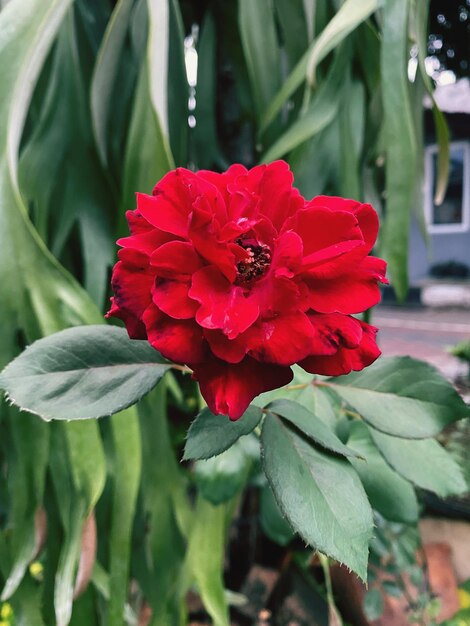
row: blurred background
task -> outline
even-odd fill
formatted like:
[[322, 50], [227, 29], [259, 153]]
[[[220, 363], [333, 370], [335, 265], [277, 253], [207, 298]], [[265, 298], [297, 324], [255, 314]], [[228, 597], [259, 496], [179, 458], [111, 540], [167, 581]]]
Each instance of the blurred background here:
[[[101, 323], [108, 304], [110, 270], [116, 259], [116, 239], [126, 233], [125, 210], [134, 208], [134, 192], [148, 192], [167, 171], [177, 166], [221, 171], [236, 161], [249, 167], [281, 158], [290, 162], [298, 188], [308, 198], [318, 194], [342, 195], [371, 203], [380, 214], [381, 228], [377, 253], [388, 261], [391, 286], [384, 290], [383, 304], [371, 314], [385, 354], [408, 354], [431, 361], [468, 397], [470, 348], [470, 0], [23, 0], [4, 0], [0, 2], [0, 357], [2, 367], [33, 340], [71, 325]], [[324, 569], [295, 539], [261, 485], [247, 482], [246, 457], [230, 468], [213, 467], [195, 481], [178, 462], [186, 428], [197, 409], [197, 391], [190, 381], [174, 379], [140, 406], [99, 422], [46, 424], [3, 403], [0, 408], [0, 534], [1, 626], [154, 624], [159, 626], [208, 623], [225, 624], [217, 607], [231, 605], [235, 624], [338, 624], [342, 617], [329, 613], [325, 596], [329, 583], [346, 602], [339, 606], [349, 624], [470, 624], [469, 500], [442, 502], [423, 493], [420, 527], [379, 519], [371, 567], [380, 581], [370, 594], [342, 570]], [[189, 482], [192, 493], [212, 493], [212, 502], [239, 494], [235, 519], [226, 548], [225, 529], [235, 510], [200, 503], [199, 517], [212, 542], [185, 550], [182, 494]], [[468, 423], [463, 423], [444, 440], [470, 471]], [[185, 593], [196, 579], [201, 597]], [[226, 587], [236, 592], [224, 594], [221, 579], [224, 568]]]

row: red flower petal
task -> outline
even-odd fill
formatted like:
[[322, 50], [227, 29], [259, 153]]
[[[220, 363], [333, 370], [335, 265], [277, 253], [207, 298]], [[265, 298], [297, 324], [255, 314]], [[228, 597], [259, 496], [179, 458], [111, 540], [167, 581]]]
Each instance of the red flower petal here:
[[291, 365], [303, 359], [312, 353], [311, 345], [314, 338], [314, 331], [308, 317], [303, 313], [298, 312], [267, 320], [260, 320], [247, 331], [247, 343], [249, 347], [249, 355], [261, 362], [283, 365]]
[[229, 415], [230, 419], [235, 420], [242, 416], [252, 400], [259, 394], [288, 384], [292, 379], [293, 375], [290, 368], [267, 364], [262, 364], [248, 357], [238, 364], [228, 364], [221, 360], [214, 357], [194, 367], [194, 377], [199, 383], [201, 392], [211, 411], [215, 414]]
[[230, 195], [227, 188], [231, 183], [241, 175], [246, 174], [247, 170], [242, 164], [233, 164], [223, 173], [217, 173], [207, 170], [201, 170], [197, 173], [200, 177], [216, 186], [224, 199], [227, 206], [230, 198]]
[[381, 352], [377, 345], [375, 336], [378, 329], [358, 320], [361, 326], [363, 333], [360, 345], [355, 348], [348, 348], [340, 345], [336, 353], [330, 356], [310, 356], [298, 364], [306, 370], [311, 373], [332, 376], [337, 376], [349, 373], [353, 370], [358, 372], [371, 364], [380, 356]]
[[302, 240], [298, 234], [292, 231], [287, 231], [279, 236], [274, 245], [273, 259], [271, 265], [276, 277], [285, 276], [283, 277], [292, 278], [301, 266], [303, 249]]
[[258, 195], [257, 213], [268, 217], [276, 229], [279, 231], [287, 218], [303, 206], [304, 200], [298, 191], [292, 187], [293, 175], [286, 162], [279, 160], [267, 165], [260, 165], [249, 170], [245, 176], [239, 177], [238, 184]]
[[111, 299], [111, 307], [105, 316], [108, 320], [111, 316], [122, 320], [125, 324], [128, 335], [131, 339], [137, 339], [142, 340], [147, 339], [146, 329], [143, 323], [137, 318], [126, 310], [119, 307], [115, 302], [113, 296]]
[[168, 233], [163, 232], [151, 226], [151, 230], [144, 231], [138, 234], [134, 234], [131, 236], [118, 239], [117, 244], [125, 249], [130, 249], [139, 251], [148, 256], [155, 250], [169, 241], [174, 240], [174, 236]]
[[367, 252], [370, 252], [375, 243], [377, 237], [379, 226], [379, 220], [376, 212], [370, 204], [357, 202], [357, 201], [334, 196], [317, 196], [309, 203], [309, 206], [317, 206], [326, 207], [331, 210], [340, 211], [348, 211], [354, 214], [358, 221], [364, 240], [367, 245]]
[[195, 251], [191, 243], [179, 241], [172, 241], [162, 245], [154, 251], [151, 257], [150, 262], [158, 276], [171, 279], [176, 279], [189, 276], [201, 268], [203, 264], [201, 259]]
[[309, 301], [310, 307], [316, 311], [324, 313], [338, 312], [346, 314], [352, 314], [359, 313], [375, 305], [380, 301], [381, 293], [377, 281], [384, 283], [388, 282], [385, 277], [386, 263], [381, 259], [374, 257], [365, 257], [357, 267], [348, 272], [333, 278], [306, 278], [306, 283], [310, 289]]
[[265, 317], [269, 317], [278, 314], [283, 314], [299, 310], [303, 311], [308, 308], [308, 300], [303, 297], [302, 285], [297, 283], [292, 279], [282, 276], [276, 278], [273, 271], [263, 278], [255, 282], [251, 289], [251, 299], [257, 304], [259, 309]]
[[193, 275], [189, 296], [198, 301], [201, 305], [196, 315], [197, 322], [203, 327], [209, 329], [221, 329], [229, 339], [233, 339], [252, 325], [259, 316], [259, 308], [252, 298], [245, 297], [243, 289], [230, 283], [215, 266], [209, 266], [200, 270]]
[[128, 210], [125, 214], [128, 224], [131, 235], [139, 235], [155, 228], [142, 216], [138, 210]]
[[225, 204], [220, 194], [215, 186], [192, 172], [183, 168], [179, 168], [168, 173], [156, 186], [153, 191], [153, 195], [137, 194], [137, 204], [139, 212], [154, 226], [163, 231], [182, 237], [187, 237], [190, 217], [194, 201], [199, 197], [203, 196], [209, 199], [214, 213], [222, 218], [226, 213]]
[[204, 334], [205, 337], [213, 354], [217, 357], [229, 363], [239, 363], [245, 357], [248, 350], [245, 334], [244, 332], [234, 339], [229, 339], [222, 331], [205, 329]]
[[181, 281], [157, 278], [154, 286], [152, 290], [152, 297], [154, 304], [156, 304], [160, 310], [175, 319], [189, 319], [194, 317], [200, 305], [188, 296], [188, 293], [190, 285], [189, 281]]
[[342, 211], [333, 211], [327, 208], [307, 205], [305, 209], [297, 212], [295, 216], [289, 222], [302, 239], [304, 250], [304, 258], [306, 263], [311, 263], [315, 261], [315, 253], [321, 252], [344, 242], [364, 242], [358, 221], [353, 213]]
[[165, 357], [170, 360], [179, 363], [191, 364], [203, 361], [205, 356], [205, 352], [204, 339], [201, 328], [192, 320], [175, 320], [158, 310], [153, 303], [144, 311], [143, 319], [147, 332], [149, 343]]
[[326, 315], [315, 313], [309, 313], [309, 319], [314, 331], [314, 339], [311, 344], [311, 355], [331, 355], [337, 352], [338, 349], [341, 345], [349, 348], [354, 348], [358, 347], [362, 339], [363, 332], [360, 321], [350, 316], [334, 313]]
[[204, 198], [201, 198], [194, 202], [194, 209], [191, 218], [189, 230], [189, 236], [193, 245], [199, 254], [209, 263], [217, 267], [229, 281], [233, 282], [236, 275], [235, 257], [230, 247], [223, 243], [219, 240], [220, 236], [218, 224]]
[[[148, 263], [137, 264], [139, 256], [134, 254], [135, 264], [130, 263], [131, 259], [129, 254], [127, 262], [119, 261], [114, 268], [112, 278], [112, 286], [114, 293], [114, 303], [120, 308], [133, 315], [135, 318], [140, 319], [144, 311], [151, 302], [151, 291], [155, 277], [154, 272], [149, 268]], [[139, 258], [145, 258], [142, 254]]]
[[162, 194], [155, 196], [145, 194], [137, 193], [137, 206], [139, 211], [145, 218], [149, 222], [155, 227], [162, 231], [184, 238], [187, 236], [189, 217], [192, 209], [190, 200], [187, 196], [186, 190], [178, 185], [178, 192], [174, 191], [170, 197], [167, 197]]

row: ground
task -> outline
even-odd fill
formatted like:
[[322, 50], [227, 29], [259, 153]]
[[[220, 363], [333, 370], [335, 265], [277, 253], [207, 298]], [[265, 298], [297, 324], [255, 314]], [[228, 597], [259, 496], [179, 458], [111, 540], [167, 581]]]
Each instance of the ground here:
[[374, 310], [372, 317], [372, 323], [379, 328], [378, 342], [385, 356], [408, 355], [428, 361], [440, 369], [445, 376], [453, 380], [465, 374], [467, 370], [466, 365], [447, 352], [447, 348], [465, 339], [470, 337], [470, 311], [466, 309], [439, 309], [420, 307], [381, 306]]

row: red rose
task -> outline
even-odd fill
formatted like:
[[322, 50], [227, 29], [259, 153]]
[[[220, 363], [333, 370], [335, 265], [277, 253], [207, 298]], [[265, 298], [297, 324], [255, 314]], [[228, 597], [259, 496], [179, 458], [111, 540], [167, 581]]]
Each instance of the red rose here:
[[297, 363], [310, 373], [341, 375], [370, 365], [381, 354], [374, 339], [377, 329], [350, 316], [376, 304], [380, 297], [378, 281], [385, 282], [385, 261], [368, 255], [376, 240], [379, 218], [370, 205], [335, 197], [319, 196], [307, 202], [292, 185], [293, 177], [286, 162], [279, 161], [249, 169], [235, 164], [222, 174], [205, 171], [193, 172], [180, 168], [167, 174], [154, 188], [152, 196], [137, 193], [137, 209], [127, 213], [131, 236], [119, 240], [119, 260], [113, 270], [112, 285], [115, 293], [108, 315], [123, 319], [131, 338], [146, 339], [168, 359], [191, 367], [211, 411], [239, 418], [256, 395], [287, 384], [292, 379], [291, 365]]

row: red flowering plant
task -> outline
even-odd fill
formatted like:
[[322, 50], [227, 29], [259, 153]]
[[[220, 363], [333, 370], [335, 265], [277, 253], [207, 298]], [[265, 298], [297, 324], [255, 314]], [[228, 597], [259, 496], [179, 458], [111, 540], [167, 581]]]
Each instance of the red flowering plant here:
[[378, 218], [372, 206], [337, 197], [320, 196], [306, 201], [292, 185], [293, 177], [286, 162], [279, 161], [249, 169], [235, 164], [222, 174], [206, 171], [194, 172], [181, 168], [169, 173], [156, 185], [152, 195], [137, 194], [137, 210], [126, 213], [131, 235], [120, 240], [119, 260], [113, 271], [112, 284], [115, 295], [108, 315], [123, 319], [131, 339], [145, 339], [167, 359], [190, 366], [211, 411], [238, 420], [256, 395], [288, 384], [293, 376], [290, 366], [297, 363], [309, 373], [338, 376], [370, 365], [380, 354], [375, 337], [377, 329], [353, 317], [378, 303], [380, 296], [378, 282], [386, 282], [384, 260], [368, 256], [377, 238]]
[[[370, 255], [378, 233], [378, 216], [370, 205], [337, 197], [320, 196], [308, 201], [293, 186], [293, 177], [286, 162], [279, 161], [249, 169], [235, 164], [224, 173], [178, 169], [167, 174], [149, 195], [137, 194], [137, 209], [126, 213], [131, 234], [119, 240], [119, 259], [112, 274], [113, 302], [107, 315], [124, 321], [127, 331], [115, 325], [77, 326], [36, 341], [0, 373], [0, 385], [13, 403], [48, 420], [95, 418], [115, 413], [138, 402], [170, 370], [191, 371], [208, 406], [201, 409], [188, 430], [184, 451], [201, 497], [217, 505], [235, 496], [260, 464], [252, 461], [260, 456], [267, 482], [260, 476], [257, 484], [262, 487], [260, 519], [266, 533], [277, 541], [287, 517], [287, 542], [293, 530], [316, 549], [344, 563], [365, 580], [367, 573], [368, 546], [373, 532], [373, 510], [393, 521], [415, 523], [419, 509], [413, 485], [445, 495], [466, 490], [460, 468], [432, 437], [453, 421], [468, 415], [468, 409], [451, 385], [430, 365], [407, 357], [379, 358], [375, 328], [354, 316], [379, 302], [379, 283], [386, 283], [384, 260]], [[170, 383], [160, 386], [159, 401], [162, 409]]]

